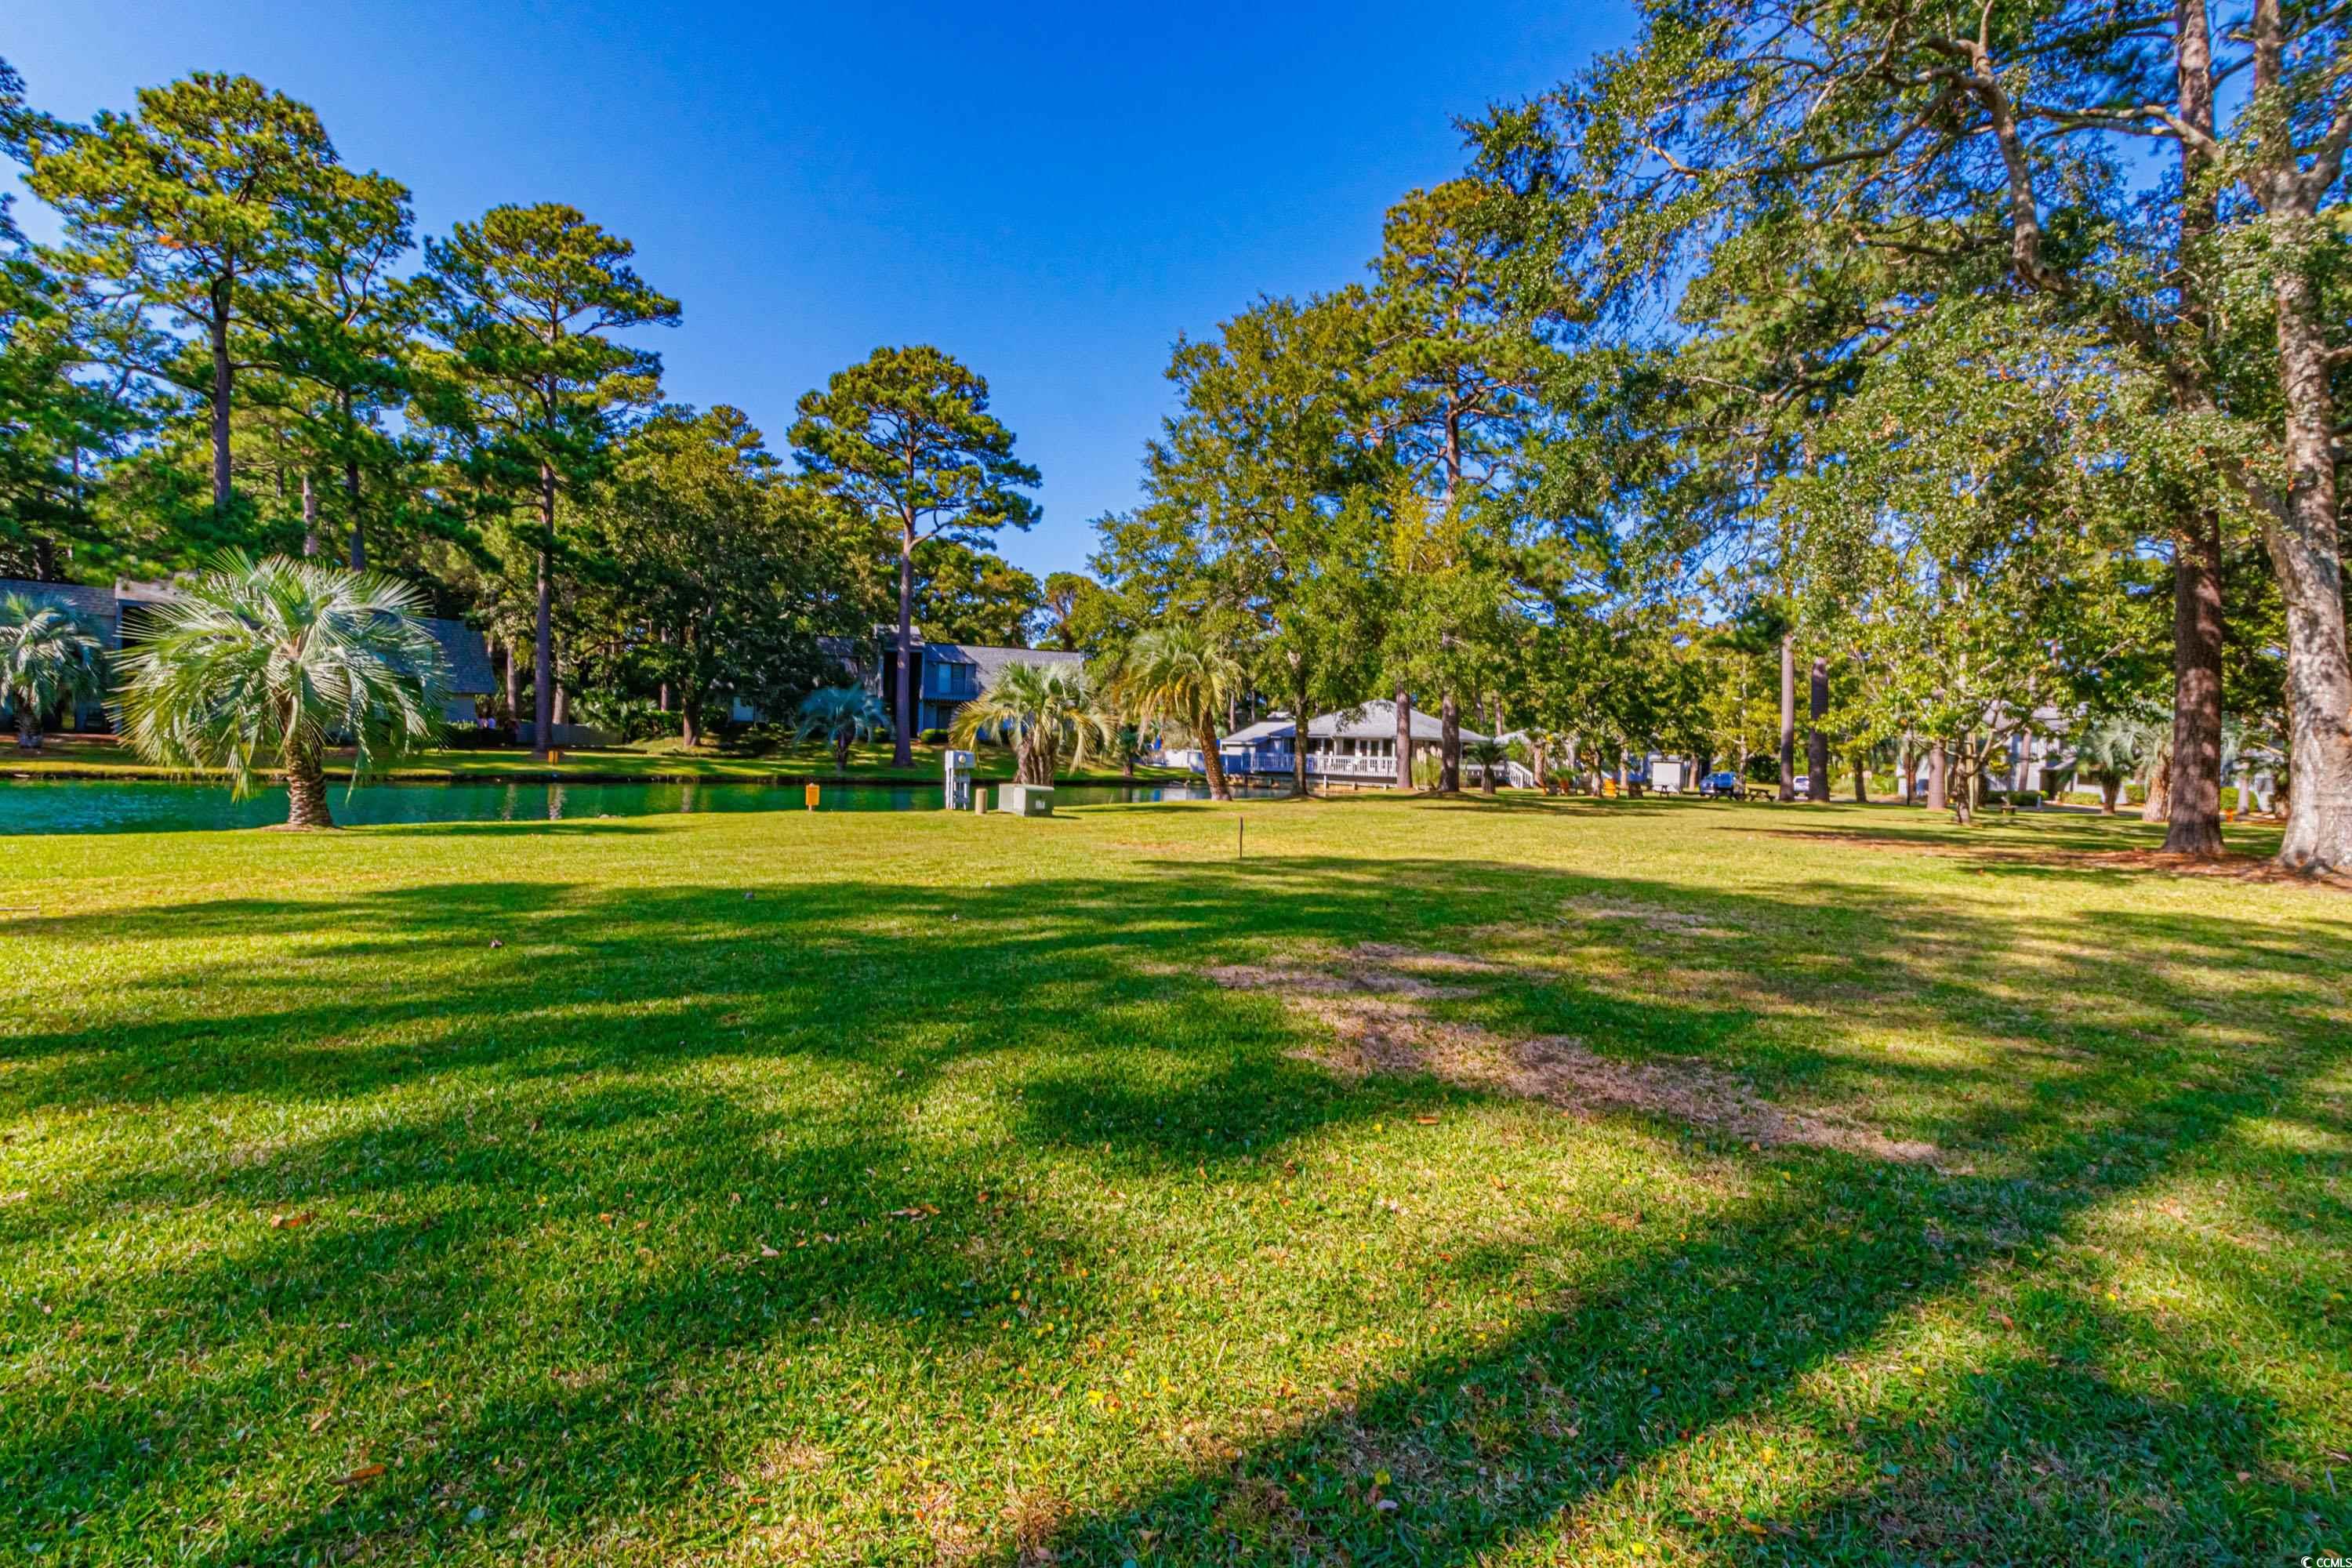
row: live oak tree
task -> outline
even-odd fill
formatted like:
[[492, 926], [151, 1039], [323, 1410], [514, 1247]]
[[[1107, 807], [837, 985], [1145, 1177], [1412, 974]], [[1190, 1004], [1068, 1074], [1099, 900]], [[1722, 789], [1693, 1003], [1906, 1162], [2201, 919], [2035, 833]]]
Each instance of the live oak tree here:
[[67, 237], [58, 262], [81, 284], [193, 334], [194, 352], [183, 356], [169, 338], [142, 369], [200, 397], [210, 414], [212, 506], [224, 516], [232, 506], [231, 431], [236, 384], [260, 297], [285, 287], [300, 267], [308, 237], [324, 223], [338, 161], [329, 136], [312, 110], [244, 76], [198, 73], [180, 82], [140, 91], [135, 113], [100, 112], [88, 128], [45, 121], [23, 135], [29, 188], [61, 215]]
[[[1365, 436], [1379, 410], [1368, 368], [1375, 321], [1363, 291], [1349, 289], [1309, 300], [1264, 299], [1204, 339], [1179, 341], [1167, 373], [1182, 402], [1145, 453], [1146, 508], [1189, 537], [1192, 576], [1182, 597], [1197, 599], [1241, 652], [1254, 686], [1287, 705], [1299, 725], [1292, 752], [1294, 792], [1307, 790], [1306, 720], [1318, 710], [1356, 706], [1369, 689], [1381, 642], [1378, 561], [1393, 465]], [[1181, 602], [1160, 605], [1160, 614], [1184, 613]]]
[[[2283, 863], [2309, 870], [2352, 865], [2352, 671], [2345, 649], [2333, 451], [2332, 281], [2344, 241], [2330, 221], [2352, 132], [2352, 86], [2340, 68], [2351, 19], [2339, 10], [2255, 0], [2239, 26], [2218, 29], [2205, 0], [1988, 4], [1979, 0], [1704, 0], [1652, 6], [1643, 38], [1538, 110], [1497, 115], [1487, 127], [1488, 155], [1527, 163], [1531, 140], [1560, 156], [1534, 158], [1586, 226], [1585, 259], [1654, 289], [1706, 251], [1766, 226], [1796, 223], [1887, 265], [1879, 310], [1962, 309], [2013, 292], [2101, 333], [2108, 351], [2162, 379], [2181, 448], [2196, 452], [2265, 534], [2288, 610], [2295, 786]], [[2176, 730], [2198, 786], [2180, 795], [2173, 847], [2204, 853], [2219, 845], [2208, 775], [2218, 767], [2221, 501], [2191, 491], [2158, 527], [2177, 558]], [[2231, 345], [2266, 315], [2275, 342], [2266, 365], [2284, 439], [2275, 437]], [[2175, 166], [2161, 177], [2132, 177], [2133, 143], [2172, 142]], [[2236, 76], [2251, 89], [2230, 126], [2216, 122], [2216, 84]]]
[[609, 474], [581, 499], [578, 525], [595, 567], [579, 586], [585, 612], [604, 640], [627, 649], [629, 675], [668, 694], [688, 747], [705, 739], [710, 715], [736, 695], [779, 714], [822, 679], [816, 636], [839, 627], [833, 608], [848, 590], [857, 563], [822, 501], [787, 474], [743, 414], [724, 405], [704, 412], [667, 407], [632, 431], [614, 455]]
[[560, 499], [594, 479], [611, 452], [616, 414], [652, 403], [658, 388], [659, 355], [616, 341], [616, 333], [639, 326], [677, 324], [678, 303], [646, 284], [629, 264], [635, 247], [566, 205], [495, 207], [478, 222], [457, 224], [447, 239], [425, 246], [434, 299], [430, 330], [446, 351], [433, 370], [457, 395], [440, 400], [436, 410], [470, 474], [487, 491], [533, 511], [535, 745], [542, 755], [551, 747], [556, 683], [553, 620]]
[[986, 380], [934, 346], [877, 347], [866, 360], [833, 374], [825, 387], [803, 395], [790, 439], [804, 470], [896, 531], [898, 563], [894, 756], [898, 767], [911, 766], [914, 700], [911, 680], [917, 545], [933, 538], [978, 546], [1003, 526], [1027, 530], [1038, 518], [1038, 507], [1022, 492], [1041, 483], [1036, 469], [1013, 457], [1013, 436], [990, 411]]

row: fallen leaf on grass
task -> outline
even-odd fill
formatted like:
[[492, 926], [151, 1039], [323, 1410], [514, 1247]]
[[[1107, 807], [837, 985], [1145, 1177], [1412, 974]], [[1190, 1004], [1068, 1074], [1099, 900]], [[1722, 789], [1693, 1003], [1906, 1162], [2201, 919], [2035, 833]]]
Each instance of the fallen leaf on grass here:
[[322, 1428], [332, 1417], [333, 1412], [330, 1410], [320, 1410], [312, 1415], [308, 1424], [309, 1431], [315, 1434]]
[[372, 1463], [361, 1467], [337, 1479], [337, 1484], [347, 1486], [359, 1484], [381, 1476], [385, 1472], [385, 1466], [381, 1463]]
[[889, 1217], [896, 1217], [918, 1219], [927, 1218], [940, 1212], [937, 1208], [929, 1205], [918, 1205], [889, 1212]]
[[316, 1216], [312, 1211], [304, 1211], [290, 1215], [274, 1215], [268, 1218], [269, 1228], [279, 1229], [297, 1227], [310, 1222]]

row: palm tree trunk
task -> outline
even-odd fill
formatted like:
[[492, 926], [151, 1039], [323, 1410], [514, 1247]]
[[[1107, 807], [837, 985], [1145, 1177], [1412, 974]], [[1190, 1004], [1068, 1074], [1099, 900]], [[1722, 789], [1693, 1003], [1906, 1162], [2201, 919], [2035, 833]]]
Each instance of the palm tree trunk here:
[[2142, 822], [2152, 824], [2168, 821], [2170, 814], [2172, 756], [2168, 750], [2158, 757], [2151, 772], [2142, 812]]
[[2099, 781], [2102, 796], [2102, 815], [2108, 816], [2117, 816], [2117, 804], [2123, 783], [2120, 775], [2110, 774], [2103, 777]]
[[299, 743], [289, 748], [285, 760], [289, 792], [289, 829], [331, 829], [333, 826], [329, 808], [320, 757], [315, 743]]
[[43, 738], [40, 712], [27, 698], [20, 694], [16, 700], [17, 747], [20, 751], [37, 751], [41, 749]]
[[1233, 798], [1231, 786], [1223, 769], [1218, 748], [1218, 737], [1212, 710], [1204, 709], [1194, 716], [1193, 729], [1195, 741], [1202, 748], [1204, 776], [1213, 800], [1229, 801]]
[[1925, 808], [1932, 812], [1939, 812], [1948, 808], [1949, 789], [1948, 744], [1942, 739], [1930, 739], [1927, 753], [1928, 775]]

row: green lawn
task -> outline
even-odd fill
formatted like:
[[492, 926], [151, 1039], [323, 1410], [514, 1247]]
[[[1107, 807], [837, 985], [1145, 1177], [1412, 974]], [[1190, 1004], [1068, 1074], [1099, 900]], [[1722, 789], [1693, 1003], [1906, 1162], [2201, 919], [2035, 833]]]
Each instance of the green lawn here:
[[[710, 748], [681, 752], [673, 740], [666, 744], [563, 751], [552, 764], [526, 751], [435, 749], [423, 752], [383, 771], [381, 777], [411, 781], [497, 780], [598, 782], [766, 782], [836, 777], [831, 749], [820, 744], [792, 746], [761, 757]], [[170, 777], [106, 736], [50, 735], [37, 752], [22, 753], [0, 740], [0, 777], [123, 779]], [[941, 747], [917, 745], [911, 768], [896, 769], [887, 742], [854, 747], [847, 776], [856, 780], [937, 784], [942, 775]], [[1010, 781], [1015, 773], [1013, 753], [1004, 748], [988, 747], [975, 752], [977, 775], [983, 781]], [[1065, 783], [1123, 783], [1128, 779], [1116, 766], [1097, 763], [1082, 772], [1064, 772]], [[1190, 776], [1176, 770], [1139, 766], [1134, 777], [1148, 782]], [[328, 771], [332, 777], [348, 777], [351, 752], [330, 752]]]
[[1365, 798], [1315, 803], [1091, 808], [1053, 820], [792, 813], [277, 834], [13, 839], [0, 929], [14, 993], [0, 1035], [0, 1563], [2287, 1563], [2352, 1543], [2352, 896], [2136, 865], [2138, 825], [2047, 816], [1963, 833], [1899, 809]]

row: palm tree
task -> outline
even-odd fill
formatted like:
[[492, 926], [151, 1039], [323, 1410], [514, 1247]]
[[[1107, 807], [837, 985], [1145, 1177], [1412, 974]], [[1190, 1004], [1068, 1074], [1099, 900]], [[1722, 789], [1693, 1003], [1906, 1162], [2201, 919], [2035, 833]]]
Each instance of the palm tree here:
[[2117, 800], [2124, 784], [2138, 768], [2153, 740], [2147, 723], [2130, 715], [2108, 714], [2094, 717], [2074, 741], [2069, 771], [2095, 781], [2101, 790], [2103, 815], [2116, 815]]
[[258, 770], [273, 758], [287, 774], [289, 828], [331, 828], [321, 768], [331, 736], [345, 737], [354, 748], [353, 777], [438, 735], [446, 693], [447, 668], [439, 645], [419, 617], [423, 601], [415, 588], [379, 574], [274, 555], [258, 563], [233, 551], [220, 556], [173, 600], [156, 606], [144, 625], [130, 634], [118, 706], [130, 743], [146, 759], [176, 769], [225, 771], [238, 796], [251, 792]]
[[834, 750], [836, 775], [845, 774], [850, 750], [859, 741], [887, 731], [893, 721], [878, 698], [860, 686], [853, 684], [816, 689], [800, 703], [796, 738], [802, 741], [823, 737]]
[[1240, 689], [1243, 678], [1239, 665], [1196, 627], [1181, 624], [1163, 626], [1139, 637], [1126, 652], [1119, 676], [1121, 704], [1138, 722], [1171, 721], [1186, 729], [1202, 752], [1205, 776], [1213, 799], [1233, 799], [1218, 751], [1217, 719]]
[[1510, 754], [1507, 743], [1492, 739], [1471, 742], [1464, 749], [1469, 760], [1480, 765], [1483, 793], [1493, 795], [1496, 791], [1498, 775]]
[[0, 699], [15, 708], [20, 750], [38, 750], [42, 744], [42, 717], [62, 699], [84, 700], [103, 694], [105, 651], [101, 637], [71, 613], [11, 594], [0, 599]]
[[1083, 766], [1093, 747], [1118, 745], [1118, 723], [1091, 691], [1082, 665], [1015, 662], [1003, 666], [985, 691], [959, 709], [950, 733], [955, 744], [969, 745], [984, 732], [1012, 741], [1016, 749], [1016, 784], [1052, 786], [1066, 745], [1072, 767]]

